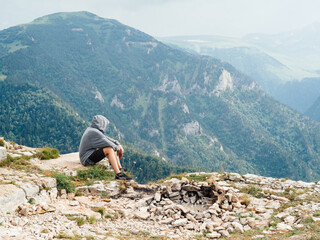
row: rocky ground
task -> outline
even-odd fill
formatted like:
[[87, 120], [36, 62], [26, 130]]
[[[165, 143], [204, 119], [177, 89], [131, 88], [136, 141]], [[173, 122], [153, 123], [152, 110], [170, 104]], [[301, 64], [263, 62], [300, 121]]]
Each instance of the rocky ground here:
[[[82, 175], [99, 169], [80, 166], [77, 153], [65, 155], [53, 160], [40, 160], [36, 157], [39, 150], [25, 147], [2, 140], [4, 147], [0, 149], [0, 239], [164, 239], [316, 239], [320, 239], [320, 182], [310, 183], [257, 176], [252, 174], [241, 175], [234, 173], [191, 173], [172, 176], [167, 179], [146, 185], [142, 185], [135, 182], [114, 181], [112, 174], [104, 179], [83, 179]], [[70, 188], [72, 182], [76, 188]]]

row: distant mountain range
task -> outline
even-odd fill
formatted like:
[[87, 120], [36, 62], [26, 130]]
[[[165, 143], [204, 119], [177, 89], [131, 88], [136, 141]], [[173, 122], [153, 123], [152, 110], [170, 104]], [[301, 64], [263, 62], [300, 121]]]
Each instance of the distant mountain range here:
[[231, 64], [244, 73], [256, 80], [265, 91], [281, 102], [302, 113], [306, 112], [320, 95], [319, 81], [320, 77], [320, 45], [318, 44], [320, 40], [320, 23], [316, 23], [303, 29], [293, 32], [274, 34], [276, 35], [251, 34], [241, 38], [233, 38], [214, 36], [185, 36], [158, 38], [171, 46], [175, 45], [192, 52], [211, 56], [222, 60]]
[[[243, 173], [247, 172], [276, 177], [289, 177], [293, 179], [316, 180], [320, 178], [320, 171], [318, 167], [320, 160], [320, 124], [279, 103], [263, 91], [253, 79], [235, 69], [232, 65], [211, 57], [192, 54], [166, 45], [150, 36], [114, 20], [101, 18], [88, 12], [58, 13], [37, 19], [31, 23], [10, 28], [0, 32], [0, 89], [10, 89], [1, 100], [1, 105], [11, 106], [10, 101], [14, 99], [9, 111], [1, 107], [0, 116], [7, 116], [5, 123], [1, 126], [0, 135], [14, 137], [21, 140], [23, 144], [36, 146], [44, 143], [57, 144], [64, 152], [77, 150], [81, 134], [94, 114], [103, 114], [115, 125], [110, 129], [110, 134], [135, 145], [147, 152], [160, 157], [166, 161], [185, 166], [200, 167], [210, 170], [225, 170]], [[264, 64], [273, 66], [287, 72], [287, 66], [272, 58], [264, 58]], [[15, 126], [23, 127], [26, 119], [29, 126], [37, 125], [34, 132], [32, 127], [26, 132], [15, 130]], [[265, 55], [257, 50], [257, 55], [253, 55], [250, 48], [248, 56], [253, 57]], [[43, 129], [43, 135], [38, 135], [39, 129]], [[247, 49], [235, 49], [243, 53]], [[23, 107], [26, 103], [30, 104], [30, 108]], [[35, 113], [31, 110], [40, 106]], [[66, 142], [67, 147], [62, 146]]]

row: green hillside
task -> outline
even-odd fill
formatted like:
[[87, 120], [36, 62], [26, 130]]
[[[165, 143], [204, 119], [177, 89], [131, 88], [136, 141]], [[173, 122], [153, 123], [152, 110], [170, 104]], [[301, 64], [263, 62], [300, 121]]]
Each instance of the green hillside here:
[[48, 146], [57, 148], [62, 152], [68, 152], [77, 151], [79, 143], [83, 130], [87, 125], [74, 111], [50, 92], [50, 91], [38, 88], [27, 83], [16, 85], [0, 82], [0, 120], [1, 124], [0, 135], [5, 137], [10, 140], [27, 146], [36, 147]]
[[[124, 25], [114, 20], [104, 19], [87, 12], [53, 14], [36, 20], [32, 23], [7, 29], [0, 32], [0, 64], [1, 78], [4, 83], [21, 85], [29, 83], [48, 89], [78, 113], [83, 120], [90, 121], [93, 115], [102, 114], [109, 118], [116, 127], [121, 139], [140, 147], [144, 151], [161, 157], [172, 163], [192, 167], [202, 167], [208, 170], [225, 170], [243, 173], [247, 172], [276, 177], [289, 177], [294, 179], [315, 180], [320, 178], [320, 171], [317, 167], [320, 160], [320, 125], [279, 103], [264, 93], [252, 79], [242, 74], [230, 65], [210, 57], [193, 55], [170, 47], [139, 31]], [[79, 136], [71, 135], [73, 142], [79, 142]], [[23, 122], [23, 117], [17, 117], [17, 121]], [[60, 118], [52, 118], [59, 123]]]

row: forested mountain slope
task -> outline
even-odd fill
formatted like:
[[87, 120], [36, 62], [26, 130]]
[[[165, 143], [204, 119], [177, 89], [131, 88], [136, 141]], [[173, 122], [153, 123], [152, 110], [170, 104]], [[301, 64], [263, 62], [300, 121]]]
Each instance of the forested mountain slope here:
[[[86, 121], [90, 121], [94, 114], [104, 114], [117, 127], [116, 131], [122, 139], [140, 147], [145, 151], [152, 153], [174, 163], [213, 170], [225, 169], [229, 171], [257, 173], [261, 175], [279, 177], [290, 177], [294, 179], [314, 180], [320, 177], [320, 169], [317, 167], [320, 161], [320, 125], [279, 103], [264, 93], [258, 85], [251, 79], [237, 71], [234, 67], [211, 57], [197, 56], [172, 48], [141, 32], [116, 21], [102, 18], [86, 12], [60, 13], [40, 18], [31, 23], [7, 29], [0, 32], [0, 67], [2, 84], [34, 84], [51, 91], [75, 111]], [[79, 143], [79, 137], [72, 135], [73, 141]], [[52, 118], [59, 123], [62, 118]], [[16, 120], [22, 122], [23, 118]]]

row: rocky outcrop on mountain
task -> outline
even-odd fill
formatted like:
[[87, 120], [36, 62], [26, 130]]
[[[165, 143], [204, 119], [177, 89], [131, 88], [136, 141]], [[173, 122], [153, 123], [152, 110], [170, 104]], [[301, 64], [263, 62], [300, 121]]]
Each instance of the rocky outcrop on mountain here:
[[[121, 239], [126, 236], [132, 239], [147, 239], [151, 238], [166, 239], [202, 239], [231, 238], [235, 236], [239, 239], [270, 238], [275, 235], [280, 236], [284, 239], [307, 239], [313, 237], [318, 237], [320, 216], [320, 182], [311, 182], [293, 181], [289, 179], [279, 179], [248, 174], [242, 175], [235, 173], [208, 173], [200, 172], [177, 175], [158, 182], [145, 185], [139, 184], [133, 181], [129, 182], [110, 180], [99, 180], [86, 185], [77, 186], [74, 191], [66, 191], [53, 175], [49, 176], [48, 166], [63, 175], [75, 176], [73, 181], [77, 182], [78, 167], [76, 155], [68, 155], [54, 160], [57, 164], [44, 160], [38, 166], [44, 170], [38, 171], [23, 171], [10, 168], [10, 165], [0, 167], [0, 239], [49, 239], [62, 238]], [[16, 151], [25, 151], [24, 146], [18, 146]], [[34, 158], [27, 160], [34, 163], [41, 160]], [[11, 155], [15, 152], [11, 149]]]

